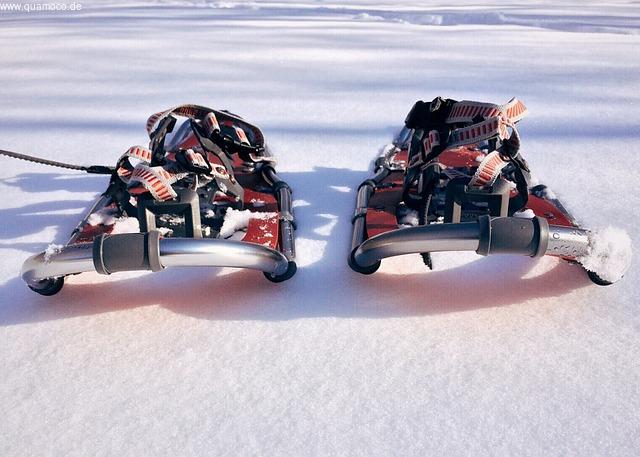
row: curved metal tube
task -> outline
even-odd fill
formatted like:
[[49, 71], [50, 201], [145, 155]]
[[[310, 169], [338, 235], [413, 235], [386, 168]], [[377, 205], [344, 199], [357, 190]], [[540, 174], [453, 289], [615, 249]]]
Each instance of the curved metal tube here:
[[544, 219], [544, 229], [536, 232], [522, 231], [528, 226], [518, 219], [503, 217], [468, 223], [448, 223], [398, 229], [372, 237], [363, 242], [353, 253], [353, 258], [358, 266], [365, 268], [371, 267], [384, 258], [413, 253], [447, 251], [475, 251], [479, 254], [486, 255], [504, 253], [521, 254], [533, 256], [544, 255], [558, 256], [571, 260], [577, 260], [588, 254], [590, 240], [589, 231], [575, 227], [555, 226], [548, 226]]
[[44, 252], [29, 257], [23, 264], [21, 274], [23, 280], [29, 285], [33, 285], [44, 279], [69, 275], [84, 272], [95, 271], [92, 253], [92, 243], [81, 243], [67, 246], [57, 253], [47, 256]]
[[254, 269], [278, 275], [283, 273], [287, 270], [288, 262], [284, 254], [268, 247], [256, 244], [232, 240], [209, 239], [171, 238], [162, 238], [159, 243], [160, 251], [160, 261], [164, 267], [177, 266], [201, 266], [224, 267], [234, 267]]
[[545, 255], [559, 256], [575, 260], [580, 257], [587, 255], [589, 250], [589, 231], [584, 229], [562, 226], [554, 226], [552, 224], [549, 228], [549, 235], [548, 244]]
[[[282, 253], [265, 246], [233, 240], [178, 238], [164, 238], [159, 241], [160, 261], [163, 267], [181, 266], [237, 267], [260, 270], [264, 272], [279, 275], [285, 273], [288, 267], [288, 260]], [[47, 256], [44, 252], [30, 257], [23, 263], [21, 278], [28, 284], [33, 285], [45, 279], [95, 271], [92, 243], [81, 243], [66, 246], [57, 253]]]
[[381, 259], [389, 257], [413, 253], [445, 251], [476, 251], [479, 246], [480, 230], [477, 222], [465, 223], [443, 224], [404, 228], [380, 234], [368, 239], [359, 246], [354, 254], [354, 258], [358, 265], [365, 267], [371, 266]]

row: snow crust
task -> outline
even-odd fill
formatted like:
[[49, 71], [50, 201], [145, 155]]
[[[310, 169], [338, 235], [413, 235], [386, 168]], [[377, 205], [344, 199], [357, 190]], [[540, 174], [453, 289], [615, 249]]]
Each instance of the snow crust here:
[[260, 272], [212, 268], [170, 268], [157, 273], [84, 274], [67, 278], [61, 294], [44, 298], [28, 290], [19, 276], [22, 261], [54, 244], [63, 244], [97, 194], [105, 190], [109, 179], [0, 158], [0, 454], [4, 456], [368, 456], [636, 456], [640, 447], [640, 312], [639, 260], [635, 255], [624, 278], [608, 288], [592, 285], [581, 266], [557, 259], [434, 253], [434, 271], [428, 271], [418, 255], [385, 259], [376, 275], [358, 276], [347, 268], [355, 194], [380, 146], [391, 141], [414, 102], [438, 96], [503, 103], [517, 95], [532, 113], [519, 126], [523, 154], [532, 169], [588, 229], [613, 225], [627, 232], [636, 251], [640, 233], [637, 163], [640, 111], [639, 4], [629, 1], [451, 1], [437, 3], [412, 0], [234, 2], [85, 0], [79, 13], [0, 13], [0, 148], [76, 163], [112, 165], [127, 147], [148, 141], [144, 125], [149, 114], [185, 102], [233, 111], [262, 127], [278, 164], [278, 175], [292, 187], [297, 224], [296, 277], [280, 285], [267, 282]]
[[587, 270], [595, 272], [598, 276], [606, 281], [615, 282], [621, 279], [630, 267], [632, 259], [632, 244], [631, 239], [625, 230], [610, 226], [603, 229], [592, 232], [589, 237], [589, 251], [586, 256], [579, 258], [579, 261]]

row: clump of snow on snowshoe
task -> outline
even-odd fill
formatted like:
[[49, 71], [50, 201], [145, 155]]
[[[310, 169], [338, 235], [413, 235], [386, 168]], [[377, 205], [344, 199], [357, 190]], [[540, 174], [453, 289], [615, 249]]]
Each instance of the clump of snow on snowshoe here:
[[138, 218], [133, 217], [123, 217], [116, 219], [111, 234], [134, 233], [140, 232], [140, 227]]
[[45, 262], [49, 262], [52, 257], [58, 254], [64, 249], [64, 245], [57, 244], [51, 243], [53, 244], [49, 244], [44, 253], [44, 260]]
[[613, 227], [608, 227], [601, 230], [591, 232], [589, 238], [589, 249], [587, 254], [577, 259], [582, 264], [585, 269], [598, 275], [601, 279], [612, 283], [617, 281], [622, 278], [630, 266], [632, 255], [632, 245], [631, 240], [626, 231]]
[[419, 218], [418, 211], [414, 210], [410, 208], [405, 205], [398, 205], [396, 212], [397, 221], [400, 226], [419, 226]]
[[530, 209], [527, 208], [514, 212], [513, 217], [515, 217], [527, 219], [531, 219], [535, 217], [536, 216], [534, 211]]
[[92, 226], [97, 226], [102, 225], [107, 226], [111, 226], [115, 224], [118, 217], [118, 211], [116, 207], [106, 207], [92, 213], [87, 219], [87, 223]]
[[135, 233], [141, 232], [138, 219], [134, 217], [119, 216], [118, 208], [111, 206], [93, 212], [87, 219], [87, 223], [91, 226], [99, 226], [112, 227], [110, 234]]
[[235, 232], [243, 230], [248, 227], [250, 219], [256, 219], [265, 220], [277, 216], [277, 213], [267, 212], [253, 212], [249, 210], [237, 210], [232, 208], [228, 208], [225, 214], [224, 221], [219, 233], [219, 238], [230, 238]]

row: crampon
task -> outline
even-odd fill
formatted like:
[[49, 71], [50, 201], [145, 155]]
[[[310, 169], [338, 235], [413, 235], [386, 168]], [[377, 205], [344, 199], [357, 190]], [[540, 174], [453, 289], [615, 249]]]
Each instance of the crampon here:
[[550, 189], [534, 180], [527, 164], [520, 151], [520, 138], [516, 125], [527, 113], [527, 107], [515, 98], [504, 105], [437, 98], [430, 103], [418, 101], [405, 119], [405, 126], [390, 145], [385, 147], [375, 162], [373, 177], [364, 181], [358, 189], [351, 248], [348, 263], [354, 271], [364, 274], [375, 273], [384, 258], [419, 252], [428, 268], [433, 268], [432, 251], [474, 251], [480, 255], [517, 254], [534, 257], [552, 255], [582, 265], [593, 282], [599, 285], [608, 285], [620, 279], [630, 265], [631, 243], [625, 232], [612, 228], [599, 231], [590, 231], [580, 226]]
[[81, 167], [5, 151], [5, 155], [55, 166], [111, 175], [108, 187], [92, 206], [73, 232], [65, 245], [51, 245], [46, 251], [28, 258], [23, 264], [22, 278], [32, 290], [43, 295], [52, 295], [60, 291], [67, 276], [91, 271], [106, 274], [125, 271], [158, 271], [175, 266], [200, 266], [233, 267], [261, 270], [269, 281], [280, 282], [293, 276], [296, 271], [291, 189], [275, 172], [275, 162], [266, 145], [260, 129], [234, 114], [195, 105], [183, 105], [154, 115], [148, 119], [149, 147], [137, 146], [129, 148], [113, 167], [99, 166]]

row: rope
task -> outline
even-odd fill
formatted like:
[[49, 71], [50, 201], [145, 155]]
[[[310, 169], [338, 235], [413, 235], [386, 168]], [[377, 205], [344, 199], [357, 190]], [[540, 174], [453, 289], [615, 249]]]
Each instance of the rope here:
[[87, 173], [102, 174], [110, 174], [113, 172], [113, 168], [105, 166], [96, 165], [90, 166], [83, 166], [65, 163], [41, 158], [10, 151], [0, 149], [0, 155], [2, 155], [22, 160], [31, 162], [55, 167], [68, 169], [87, 172]]

